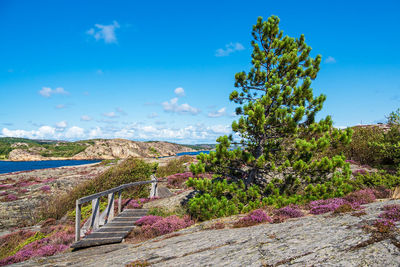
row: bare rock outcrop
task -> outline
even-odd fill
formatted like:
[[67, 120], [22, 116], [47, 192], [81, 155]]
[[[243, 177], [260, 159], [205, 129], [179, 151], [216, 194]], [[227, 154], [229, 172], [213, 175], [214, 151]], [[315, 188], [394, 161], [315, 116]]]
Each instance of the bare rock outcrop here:
[[347, 214], [336, 216], [329, 214], [303, 217], [276, 224], [263, 224], [251, 227], [215, 230], [205, 230], [201, 223], [190, 228], [143, 242], [139, 244], [132, 244], [126, 243], [95, 247], [75, 252], [69, 252], [45, 258], [37, 258], [14, 265], [16, 266], [124, 266], [133, 262], [138, 266], [285, 266], [398, 266], [400, 262], [400, 240], [398, 229], [394, 231], [390, 238], [374, 239], [372, 234], [365, 230], [363, 226], [368, 225], [377, 219], [384, 205], [393, 204], [400, 204], [399, 200], [377, 202], [366, 205], [365, 215], [358, 217]]

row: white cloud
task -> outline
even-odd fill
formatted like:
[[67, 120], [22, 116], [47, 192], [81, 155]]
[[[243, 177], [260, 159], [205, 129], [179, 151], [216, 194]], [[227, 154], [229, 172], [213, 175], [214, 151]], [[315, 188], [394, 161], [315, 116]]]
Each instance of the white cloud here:
[[95, 128], [91, 130], [90, 130], [89, 134], [89, 138], [91, 139], [95, 138], [99, 138], [103, 137], [103, 133], [100, 127], [97, 127]]
[[67, 107], [63, 104], [60, 104], [56, 106], [56, 109], [62, 109]]
[[145, 125], [141, 123], [132, 123], [122, 127], [107, 125], [103, 127], [98, 126], [89, 130], [85, 130], [77, 126], [73, 126], [61, 132], [56, 128], [49, 126], [43, 126], [35, 130], [28, 131], [24, 130], [10, 130], [6, 128], [1, 129], [1, 136], [22, 137], [34, 139], [46, 139], [69, 140], [80, 140], [90, 138], [124, 138], [136, 140], [160, 140], [185, 143], [214, 142], [218, 136], [232, 133], [229, 125], [210, 125], [198, 124], [175, 128], [171, 127], [167, 124], [159, 125]]
[[93, 36], [97, 41], [103, 39], [105, 43], [117, 43], [117, 39], [116, 37], [115, 30], [120, 27], [120, 26], [117, 21], [113, 21], [113, 24], [108, 25], [96, 24], [95, 23], [95, 28], [93, 28], [89, 29], [86, 33], [89, 35]]
[[174, 92], [177, 96], [184, 96], [185, 95], [185, 91], [184, 90], [182, 87], [179, 87], [175, 89]]
[[127, 114], [122, 108], [118, 107], [117, 106], [116, 110], [119, 114], [123, 115], [127, 115]]
[[107, 113], [103, 113], [102, 115], [109, 118], [113, 118], [117, 117], [117, 116], [115, 112], [105, 112]]
[[59, 131], [64, 131], [67, 126], [67, 122], [65, 121], [59, 121], [61, 122], [57, 122], [56, 125], [56, 130]]
[[208, 117], [213, 118], [215, 118], [223, 116], [226, 114], [226, 108], [224, 108], [226, 107], [222, 108], [215, 112], [212, 112], [208, 113]]
[[42, 126], [37, 130], [33, 130], [29, 131], [23, 130], [10, 130], [6, 128], [2, 128], [2, 135], [6, 137], [18, 137], [22, 138], [41, 139], [45, 139], [49, 138], [50, 139], [54, 139], [58, 137], [58, 134], [56, 134], [56, 130], [54, 127], [48, 126]]
[[237, 42], [236, 43], [232, 43], [232, 42], [226, 45], [225, 44], [225, 49], [221, 48], [216, 50], [216, 52], [215, 56], [220, 57], [228, 56], [232, 53], [236, 52], [237, 51], [241, 51], [245, 49], [243, 45], [242, 44]]
[[80, 121], [91, 121], [92, 119], [90, 116], [86, 115], [82, 115], [80, 119], [82, 120]]
[[60, 94], [64, 95], [69, 94], [68, 92], [63, 89], [65, 88], [59, 87], [54, 89], [54, 90], [48, 87], [42, 87], [42, 88], [39, 92], [42, 96], [47, 97], [47, 98], [54, 94]]
[[325, 60], [324, 62], [329, 64], [330, 63], [336, 63], [336, 59], [334, 57], [330, 56], [328, 56]]
[[146, 117], [150, 118], [154, 118], [158, 117], [158, 114], [154, 112], [150, 114]]
[[65, 134], [65, 137], [68, 139], [79, 139], [84, 137], [85, 136], [84, 129], [77, 126], [72, 126], [74, 127], [69, 128]]
[[174, 98], [169, 101], [166, 101], [162, 103], [163, 108], [165, 112], [168, 112], [182, 114], [189, 114], [196, 115], [200, 113], [200, 110], [191, 106], [188, 104], [187, 103], [179, 105], [178, 102], [178, 98]]

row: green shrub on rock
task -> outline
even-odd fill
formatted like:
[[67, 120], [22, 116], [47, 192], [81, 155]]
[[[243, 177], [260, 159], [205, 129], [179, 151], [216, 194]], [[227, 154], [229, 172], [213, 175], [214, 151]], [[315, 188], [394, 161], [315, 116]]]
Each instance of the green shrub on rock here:
[[250, 211], [259, 208], [264, 205], [262, 201], [262, 196], [259, 187], [255, 185], [251, 186], [246, 189], [243, 181], [229, 183], [226, 179], [219, 180], [217, 179], [213, 180], [205, 179], [189, 178], [187, 185], [201, 192], [188, 201], [188, 207], [190, 214], [196, 218], [202, 220], [208, 220], [214, 218], [222, 217]]

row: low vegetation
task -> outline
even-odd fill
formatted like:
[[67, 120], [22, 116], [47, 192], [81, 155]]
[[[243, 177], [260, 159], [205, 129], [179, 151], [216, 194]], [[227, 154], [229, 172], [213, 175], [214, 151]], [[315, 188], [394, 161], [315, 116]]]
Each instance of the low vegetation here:
[[[116, 187], [122, 184], [133, 182], [150, 180], [150, 176], [154, 173], [156, 166], [152, 164], [145, 163], [144, 161], [137, 159], [126, 159], [119, 164], [112, 167], [98, 177], [83, 183], [74, 188], [72, 191], [64, 193], [65, 194], [55, 196], [52, 200], [45, 203], [40, 207], [39, 214], [39, 218], [42, 219], [52, 218], [59, 219], [65, 215], [68, 211], [72, 211], [75, 206], [75, 201], [80, 198], [89, 195]], [[124, 198], [132, 197], [133, 198], [147, 197], [149, 192], [148, 185], [142, 185], [144, 186], [133, 187], [130, 189], [124, 191]]]

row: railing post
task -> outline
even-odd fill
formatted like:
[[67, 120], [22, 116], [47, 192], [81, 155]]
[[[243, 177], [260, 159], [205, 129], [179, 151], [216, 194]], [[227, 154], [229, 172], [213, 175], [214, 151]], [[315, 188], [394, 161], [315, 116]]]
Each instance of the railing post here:
[[152, 183], [150, 193], [150, 198], [152, 198], [158, 196], [157, 191], [157, 180], [155, 176], [153, 174], [151, 177], [151, 180], [156, 181]]
[[112, 194], [108, 194], [108, 198], [107, 213], [106, 218], [107, 218], [105, 222], [106, 223], [114, 218], [114, 193], [110, 193]]
[[118, 214], [120, 214], [122, 210], [122, 190], [118, 192]]
[[92, 215], [91, 226], [93, 230], [95, 230], [99, 228], [99, 212], [100, 196], [99, 198], [93, 199], [92, 202]]
[[76, 200], [76, 212], [75, 229], [75, 242], [78, 242], [80, 239], [80, 230], [81, 212], [81, 203], [80, 205], [79, 200]]

